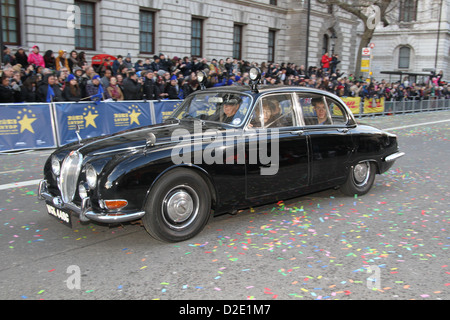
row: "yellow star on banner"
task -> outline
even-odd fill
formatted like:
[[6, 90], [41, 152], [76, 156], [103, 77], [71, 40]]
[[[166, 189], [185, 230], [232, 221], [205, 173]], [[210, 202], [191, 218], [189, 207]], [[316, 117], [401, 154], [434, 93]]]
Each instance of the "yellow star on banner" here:
[[20, 133], [25, 132], [23, 131], [27, 130], [34, 134], [35, 133], [31, 124], [38, 119], [34, 118], [28, 118], [28, 115], [23, 115], [25, 116], [21, 119], [23, 120], [18, 121], [21, 126]]
[[135, 111], [137, 110], [133, 110], [131, 114], [129, 115], [130, 119], [130, 125], [134, 123], [137, 123], [135, 124], [140, 125], [138, 118], [138, 117], [142, 114]]
[[89, 111], [88, 115], [84, 117], [84, 118], [86, 122], [85, 128], [86, 128], [90, 125], [91, 125], [95, 128], [97, 128], [94, 120], [98, 117], [98, 114], [93, 114], [91, 113], [93, 112]]

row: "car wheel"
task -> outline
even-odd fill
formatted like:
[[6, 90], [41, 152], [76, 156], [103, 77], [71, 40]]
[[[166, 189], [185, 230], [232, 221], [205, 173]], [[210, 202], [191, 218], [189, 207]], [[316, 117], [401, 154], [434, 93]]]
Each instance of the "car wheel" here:
[[211, 209], [211, 197], [208, 186], [201, 176], [192, 170], [182, 169], [174, 169], [166, 174], [158, 180], [152, 188], [147, 201], [145, 209], [146, 212], [142, 219], [145, 228], [151, 236], [161, 241], [172, 242], [176, 242], [186, 240], [195, 236], [202, 230], [209, 220]]
[[371, 188], [375, 180], [376, 168], [374, 163], [367, 161], [363, 161], [351, 167], [348, 176], [347, 180], [344, 185], [341, 186], [341, 191], [345, 194], [350, 196], [359, 195], [363, 195], [367, 193]]

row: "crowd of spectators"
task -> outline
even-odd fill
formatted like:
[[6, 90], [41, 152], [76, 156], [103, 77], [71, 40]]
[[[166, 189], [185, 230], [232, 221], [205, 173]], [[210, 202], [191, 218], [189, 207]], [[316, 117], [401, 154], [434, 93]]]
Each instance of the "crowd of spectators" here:
[[248, 72], [252, 66], [259, 67], [263, 73], [262, 84], [269, 85], [290, 85], [316, 88], [329, 91], [343, 97], [360, 97], [375, 98], [384, 97], [389, 101], [443, 98], [450, 98], [448, 87], [443, 81], [443, 72], [431, 76], [423, 83], [410, 83], [407, 78], [395, 83], [388, 83], [384, 80], [367, 82], [361, 78], [356, 79], [353, 74], [347, 75], [338, 68], [340, 62], [337, 54], [323, 55], [318, 67], [311, 66], [306, 70], [303, 65], [299, 66], [293, 63], [261, 63], [242, 61], [230, 58], [217, 60], [213, 59], [209, 61], [205, 58], [188, 57], [180, 58], [176, 57], [170, 58], [163, 54], [157, 55], [151, 58], [132, 60], [131, 55], [106, 58], [98, 64], [88, 63], [85, 52], [78, 52], [74, 50], [69, 53], [63, 50], [56, 52], [48, 50], [42, 55], [38, 46], [33, 46], [28, 53], [21, 47], [12, 55], [10, 48], [3, 47], [3, 67], [0, 86], [0, 103], [77, 101], [104, 100], [111, 99], [116, 101], [129, 100], [142, 100], [183, 99], [193, 92], [201, 88], [196, 76], [196, 71], [203, 70], [207, 75], [206, 87], [244, 85], [249, 83]]

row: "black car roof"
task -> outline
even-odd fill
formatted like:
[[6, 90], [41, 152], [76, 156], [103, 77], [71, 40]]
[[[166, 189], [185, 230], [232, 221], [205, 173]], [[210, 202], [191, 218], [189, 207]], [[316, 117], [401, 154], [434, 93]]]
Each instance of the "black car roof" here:
[[211, 91], [218, 92], [229, 92], [244, 93], [254, 95], [265, 93], [276, 92], [297, 92], [312, 93], [326, 95], [332, 96], [329, 92], [323, 90], [312, 88], [295, 86], [281, 85], [262, 85], [258, 86], [258, 92], [253, 92], [250, 86], [242, 85], [238, 85], [234, 86], [225, 86], [213, 87], [202, 90], [207, 92]]

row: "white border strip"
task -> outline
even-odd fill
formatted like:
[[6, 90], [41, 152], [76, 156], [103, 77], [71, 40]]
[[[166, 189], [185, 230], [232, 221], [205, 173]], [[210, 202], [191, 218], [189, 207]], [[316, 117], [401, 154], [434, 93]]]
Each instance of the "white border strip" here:
[[450, 122], [450, 119], [446, 119], [448, 120], [443, 120], [431, 122], [420, 123], [416, 124], [409, 125], [398, 127], [396, 127], [384, 129], [382, 130], [387, 131], [398, 130], [408, 128], [420, 126], [423, 126], [435, 124], [447, 122]]
[[4, 190], [8, 189], [24, 187], [33, 185], [37, 187], [39, 183], [42, 179], [36, 179], [38, 180], [33, 180], [20, 182], [12, 183], [8, 184], [0, 185], [0, 190]]

